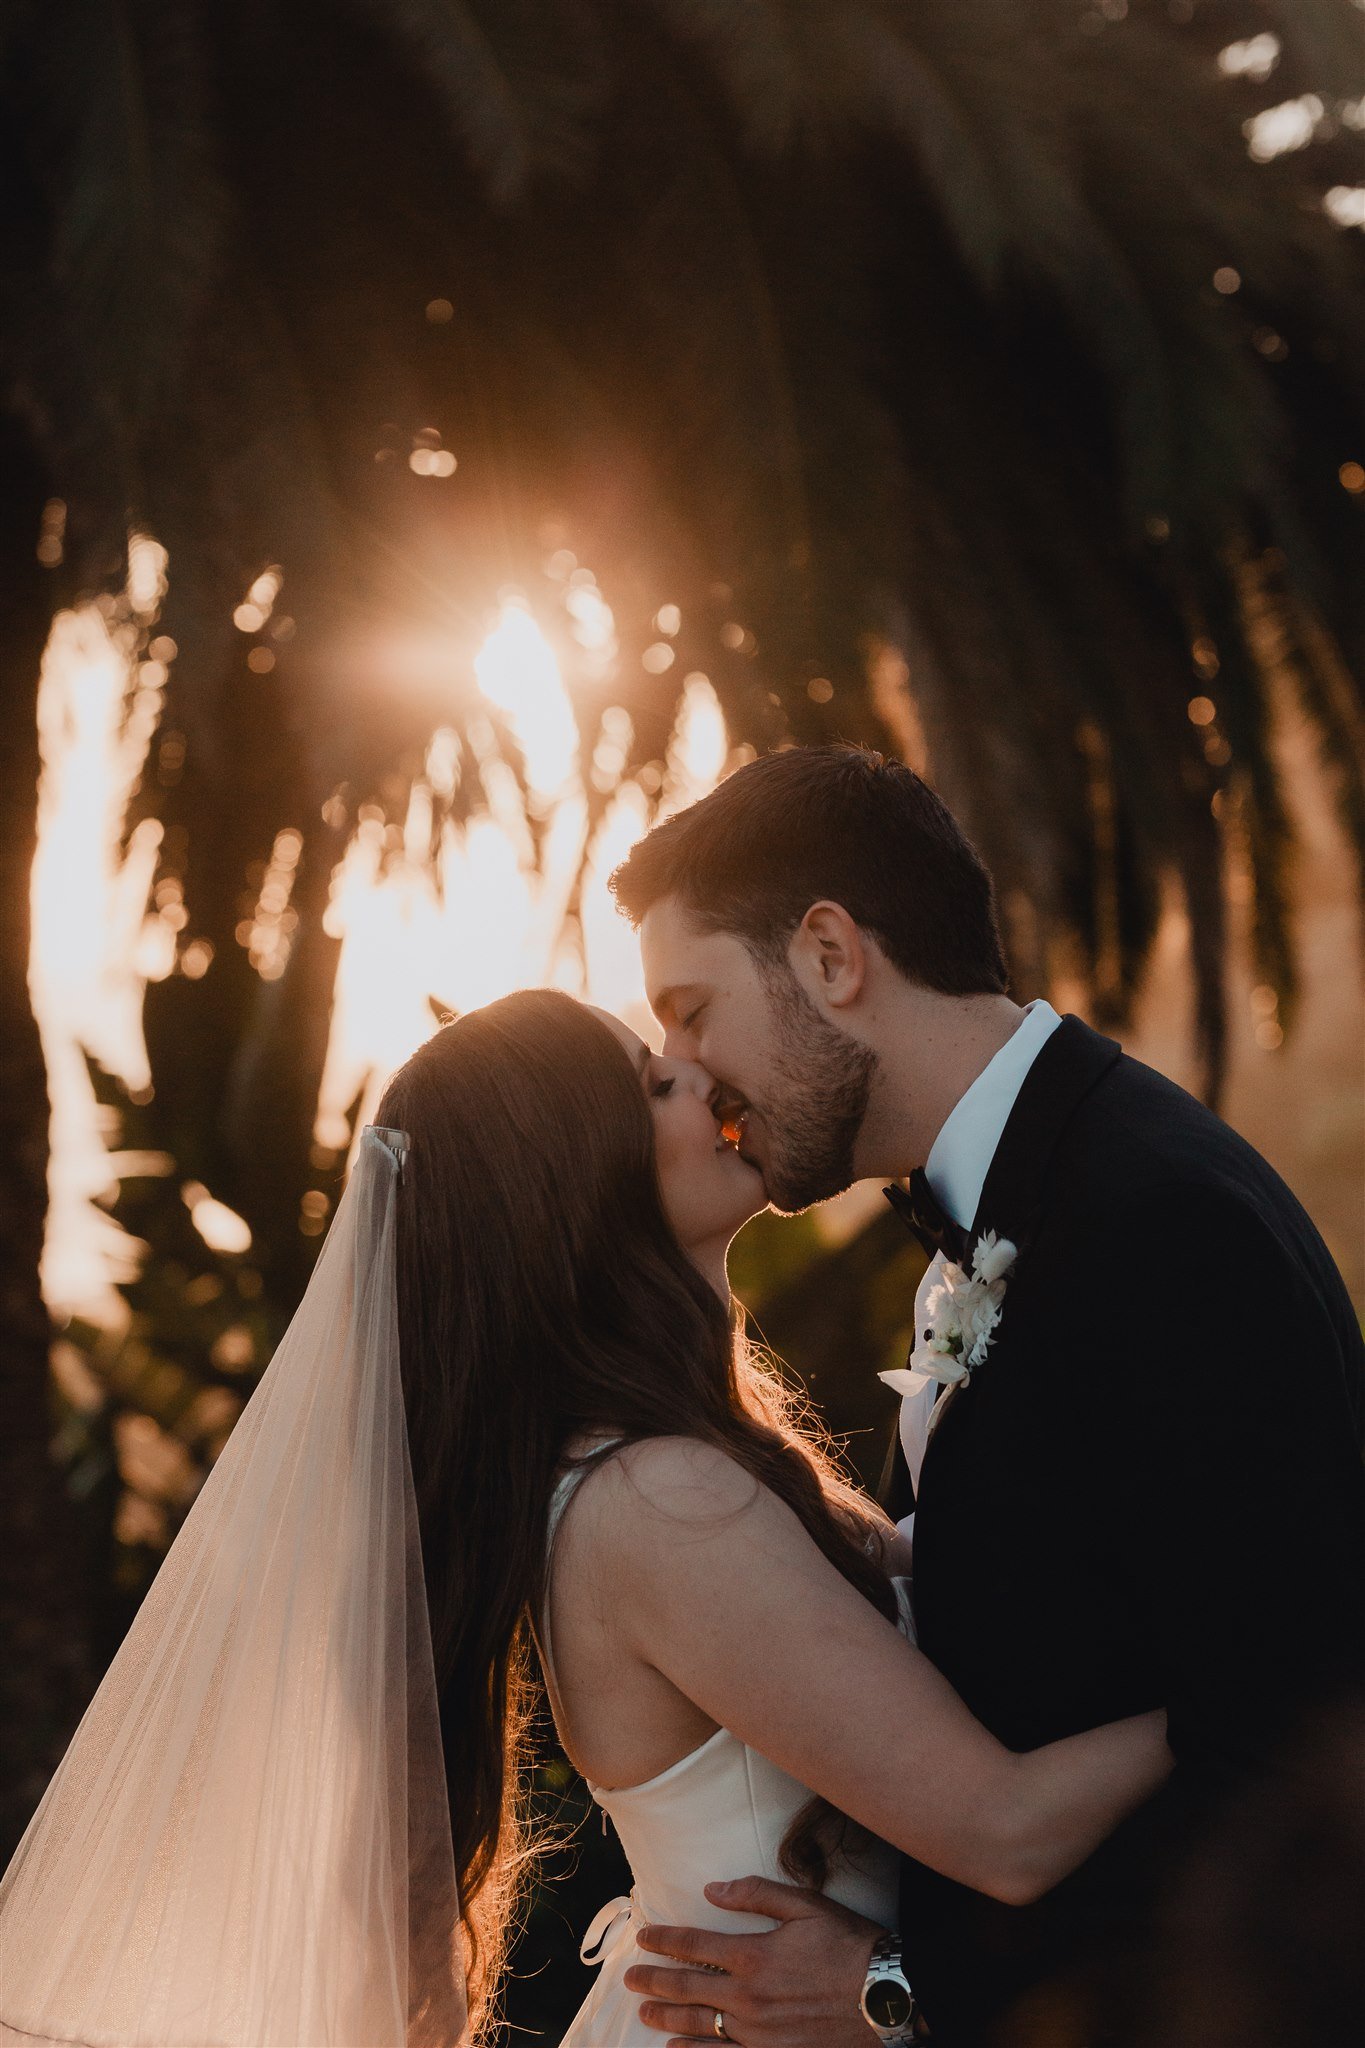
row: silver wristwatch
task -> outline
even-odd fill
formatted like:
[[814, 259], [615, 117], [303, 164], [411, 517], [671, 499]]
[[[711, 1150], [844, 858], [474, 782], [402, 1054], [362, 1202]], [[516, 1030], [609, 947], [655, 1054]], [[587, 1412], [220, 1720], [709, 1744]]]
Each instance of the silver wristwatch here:
[[901, 2044], [913, 2042], [916, 2007], [911, 1986], [902, 1966], [902, 1945], [898, 1936], [888, 1934], [880, 1938], [873, 1949], [860, 2001], [860, 2009], [870, 2028], [883, 2043]]

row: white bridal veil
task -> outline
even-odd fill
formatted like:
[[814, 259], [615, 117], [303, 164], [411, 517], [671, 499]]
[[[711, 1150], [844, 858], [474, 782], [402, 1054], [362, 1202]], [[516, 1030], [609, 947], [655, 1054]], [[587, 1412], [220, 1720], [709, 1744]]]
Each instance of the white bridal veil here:
[[108, 2048], [456, 2048], [466, 2023], [455, 1889], [430, 1637], [400, 1378], [395, 1270], [396, 1192], [408, 1146], [404, 1133], [365, 1127], [354, 1169], [300, 1308], [181, 1530], [0, 1884], [0, 2043]]

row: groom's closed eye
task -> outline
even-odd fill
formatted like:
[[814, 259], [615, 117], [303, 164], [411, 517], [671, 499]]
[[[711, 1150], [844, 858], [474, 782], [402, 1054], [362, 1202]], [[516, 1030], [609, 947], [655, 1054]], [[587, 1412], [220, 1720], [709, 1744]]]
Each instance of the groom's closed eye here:
[[660, 1023], [666, 1029], [673, 1025], [681, 1026], [687, 1021], [683, 1012], [690, 1009], [692, 1015], [703, 1002], [697, 985], [670, 984], [649, 997], [650, 1005]]

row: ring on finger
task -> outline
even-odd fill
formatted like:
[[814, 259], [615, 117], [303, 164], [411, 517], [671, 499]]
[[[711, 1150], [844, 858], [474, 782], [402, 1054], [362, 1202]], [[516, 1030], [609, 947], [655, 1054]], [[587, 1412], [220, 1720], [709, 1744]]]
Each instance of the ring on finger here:
[[723, 2012], [717, 2008], [714, 2013], [713, 2030], [717, 2039], [723, 2042], [730, 2042], [732, 2038], [728, 2033]]

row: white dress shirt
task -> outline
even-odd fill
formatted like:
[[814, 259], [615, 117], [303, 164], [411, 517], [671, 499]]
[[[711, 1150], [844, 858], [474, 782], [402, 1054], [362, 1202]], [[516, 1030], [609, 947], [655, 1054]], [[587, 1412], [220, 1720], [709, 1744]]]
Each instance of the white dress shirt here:
[[1040, 1000], [1028, 1004], [1017, 1028], [951, 1110], [929, 1154], [924, 1173], [941, 1205], [964, 1230], [971, 1230], [989, 1169], [1025, 1078], [1043, 1045], [1062, 1021], [1048, 1001]]
[[[964, 1230], [971, 1231], [989, 1169], [1025, 1078], [1046, 1041], [1062, 1022], [1060, 1016], [1045, 999], [1029, 1003], [1015, 1032], [958, 1101], [943, 1124], [925, 1166], [925, 1175], [941, 1205]], [[918, 1384], [903, 1399], [900, 1416], [901, 1441], [913, 1484], [918, 1487], [938, 1387], [936, 1382], [917, 1372], [911, 1376]], [[915, 1313], [917, 1331], [924, 1316], [928, 1294], [937, 1283], [944, 1256], [940, 1253], [929, 1265], [916, 1295]], [[912, 1534], [914, 1514], [899, 1524], [904, 1533]]]

